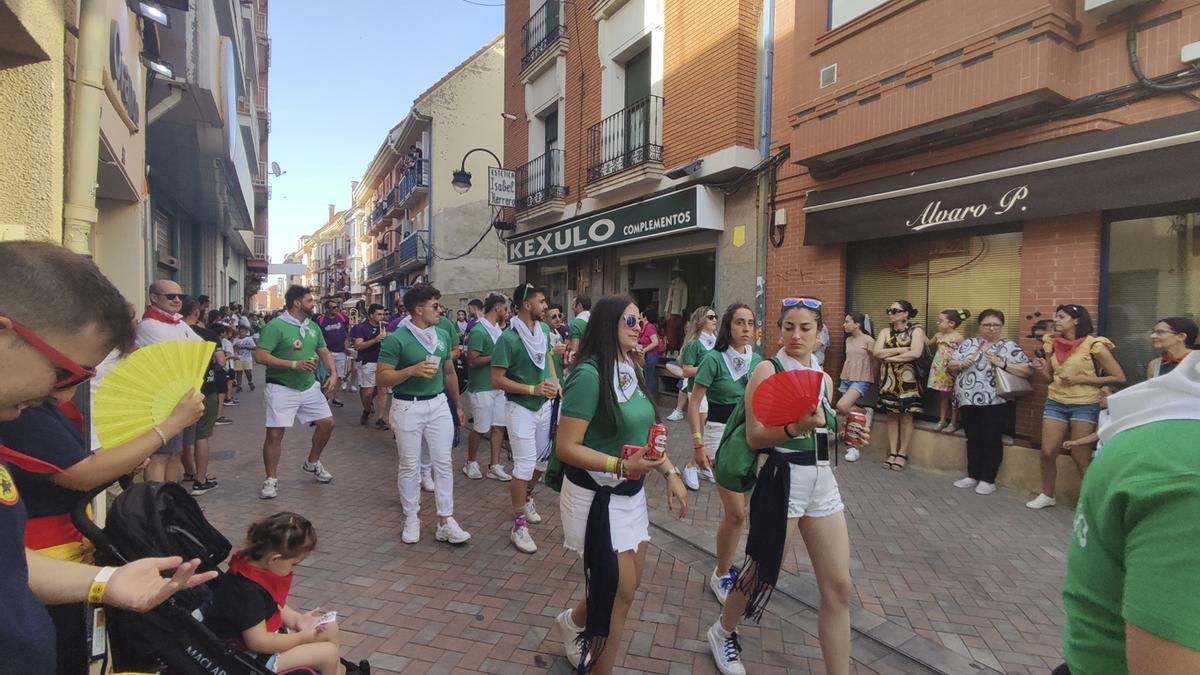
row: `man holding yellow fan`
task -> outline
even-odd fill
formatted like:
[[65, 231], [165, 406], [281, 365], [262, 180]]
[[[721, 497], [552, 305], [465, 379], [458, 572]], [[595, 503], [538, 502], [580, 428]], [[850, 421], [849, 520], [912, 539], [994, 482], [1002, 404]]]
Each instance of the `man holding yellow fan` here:
[[[327, 393], [337, 387], [339, 378], [333, 357], [325, 342], [322, 330], [311, 318], [317, 303], [311, 289], [292, 284], [285, 293], [286, 310], [262, 329], [254, 361], [267, 367], [264, 401], [266, 409], [266, 436], [262, 447], [266, 476], [259, 496], [264, 500], [277, 497], [277, 476], [284, 432], [297, 421], [303, 424], [313, 422], [315, 427], [310, 452], [302, 468], [324, 484], [330, 482], [334, 477], [321, 465], [320, 456], [332, 434], [334, 422], [326, 397]], [[316, 380], [318, 358], [330, 373], [323, 387]]]

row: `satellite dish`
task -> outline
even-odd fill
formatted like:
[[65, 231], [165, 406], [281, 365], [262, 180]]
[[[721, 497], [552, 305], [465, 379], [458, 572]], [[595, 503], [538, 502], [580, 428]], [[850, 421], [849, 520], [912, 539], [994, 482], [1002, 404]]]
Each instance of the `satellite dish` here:
[[272, 174], [277, 178], [286, 173], [285, 171], [282, 171], [278, 163], [272, 160], [270, 167]]

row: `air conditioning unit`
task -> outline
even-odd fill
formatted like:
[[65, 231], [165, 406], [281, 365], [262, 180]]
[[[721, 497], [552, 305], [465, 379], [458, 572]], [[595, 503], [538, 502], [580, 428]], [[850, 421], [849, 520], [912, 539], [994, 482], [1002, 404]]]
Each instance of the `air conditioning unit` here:
[[1092, 17], [1102, 22], [1108, 19], [1118, 13], [1137, 6], [1150, 3], [1157, 0], [1084, 0], [1084, 10], [1089, 13]]

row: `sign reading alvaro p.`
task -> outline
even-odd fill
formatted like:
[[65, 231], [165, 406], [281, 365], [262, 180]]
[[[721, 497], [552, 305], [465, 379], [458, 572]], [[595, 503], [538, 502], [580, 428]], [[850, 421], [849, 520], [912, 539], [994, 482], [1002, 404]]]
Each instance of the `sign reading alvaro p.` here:
[[512, 237], [507, 240], [507, 256], [509, 264], [521, 264], [549, 258], [697, 229], [723, 230], [723, 203], [719, 194], [700, 186], [691, 188], [658, 196], [635, 203], [591, 214], [542, 230]]

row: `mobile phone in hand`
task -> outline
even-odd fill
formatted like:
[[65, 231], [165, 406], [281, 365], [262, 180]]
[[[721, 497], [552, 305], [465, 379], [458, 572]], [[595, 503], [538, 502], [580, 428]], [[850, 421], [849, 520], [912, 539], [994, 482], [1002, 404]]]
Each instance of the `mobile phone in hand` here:
[[319, 618], [314, 625], [314, 627], [336, 622], [337, 620], [337, 611], [329, 611]]

